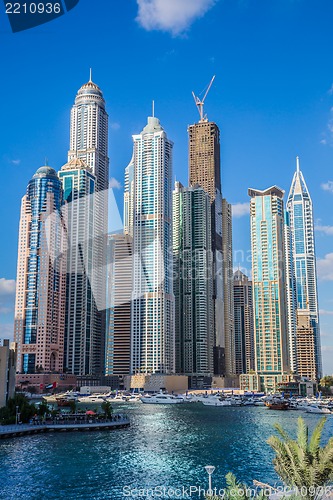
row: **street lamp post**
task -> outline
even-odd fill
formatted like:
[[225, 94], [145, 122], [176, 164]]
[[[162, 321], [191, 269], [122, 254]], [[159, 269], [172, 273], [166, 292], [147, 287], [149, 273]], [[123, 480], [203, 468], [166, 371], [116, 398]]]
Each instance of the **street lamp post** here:
[[214, 473], [215, 469], [215, 467], [213, 466], [206, 466], [204, 467], [208, 475], [209, 483], [209, 488], [207, 493], [209, 497], [211, 497], [213, 496], [212, 485], [212, 474]]

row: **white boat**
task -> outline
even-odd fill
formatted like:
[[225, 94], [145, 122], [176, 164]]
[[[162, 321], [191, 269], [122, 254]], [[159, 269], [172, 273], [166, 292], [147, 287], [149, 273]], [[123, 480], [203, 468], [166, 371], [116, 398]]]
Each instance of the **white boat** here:
[[178, 397], [171, 394], [152, 394], [154, 395], [145, 396], [141, 397], [141, 402], [145, 404], [180, 404], [184, 403], [184, 402], [183, 398]]
[[324, 414], [332, 414], [332, 413], [328, 408], [324, 407], [322, 407], [314, 405], [310, 405], [307, 409], [307, 413]]
[[127, 402], [132, 403], [136, 403], [141, 401], [141, 395], [136, 394], [135, 396], [134, 394], [132, 395], [126, 399]]
[[78, 402], [81, 403], [87, 404], [92, 403], [101, 403], [106, 400], [105, 395], [101, 394], [100, 395], [96, 394], [92, 394], [90, 395], [78, 398]]
[[221, 400], [218, 398], [207, 398], [206, 400], [202, 400], [203, 405], [208, 406], [214, 406], [218, 407], [223, 406], [232, 406], [232, 402], [230, 400], [224, 399], [226, 400]]

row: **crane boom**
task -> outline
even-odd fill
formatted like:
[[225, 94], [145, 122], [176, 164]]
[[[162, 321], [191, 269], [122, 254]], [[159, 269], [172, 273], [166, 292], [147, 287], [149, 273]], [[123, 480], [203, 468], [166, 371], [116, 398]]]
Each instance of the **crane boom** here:
[[200, 116], [200, 122], [208, 120], [207, 119], [206, 115], [204, 115], [204, 104], [207, 96], [210, 90], [212, 85], [215, 78], [215, 74], [211, 80], [208, 86], [204, 96], [201, 100], [192, 90], [192, 94], [196, 105]]

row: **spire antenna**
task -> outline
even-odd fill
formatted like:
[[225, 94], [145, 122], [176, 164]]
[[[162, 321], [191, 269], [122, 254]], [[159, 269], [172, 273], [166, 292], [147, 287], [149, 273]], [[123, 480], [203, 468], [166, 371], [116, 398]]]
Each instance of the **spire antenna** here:
[[152, 100], [152, 117], [155, 117], [155, 102], [156, 101]]
[[206, 115], [204, 115], [204, 106], [205, 100], [209, 92], [215, 78], [215, 74], [212, 78], [202, 99], [194, 94], [192, 90], [192, 94], [200, 116], [200, 122], [203, 122], [208, 120]]
[[90, 75], [89, 82], [92, 82], [92, 68], [90, 68]]
[[300, 171], [300, 163], [299, 156], [297, 156], [296, 159], [296, 170], [298, 174]]

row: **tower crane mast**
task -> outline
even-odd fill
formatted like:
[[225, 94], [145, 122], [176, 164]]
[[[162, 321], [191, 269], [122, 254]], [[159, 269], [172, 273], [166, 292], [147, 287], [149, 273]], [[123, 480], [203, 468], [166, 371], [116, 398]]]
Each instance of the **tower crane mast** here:
[[207, 117], [204, 113], [204, 106], [205, 100], [209, 92], [215, 78], [215, 74], [212, 78], [202, 99], [201, 100], [199, 96], [196, 96], [194, 92], [192, 90], [192, 94], [197, 108], [200, 116], [200, 122], [202, 122], [207, 121]]

